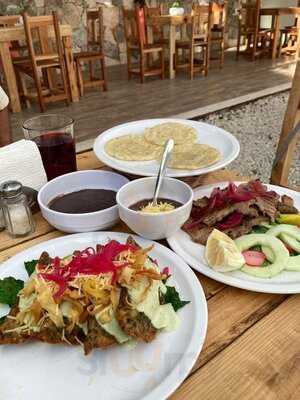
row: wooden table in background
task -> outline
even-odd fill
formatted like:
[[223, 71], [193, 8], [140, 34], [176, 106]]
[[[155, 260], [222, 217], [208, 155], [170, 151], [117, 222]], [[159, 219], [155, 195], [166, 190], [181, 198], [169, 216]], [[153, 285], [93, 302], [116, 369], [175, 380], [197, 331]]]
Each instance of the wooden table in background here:
[[[11, 41], [25, 41], [25, 32], [23, 26], [17, 26], [19, 27], [5, 28], [0, 28], [0, 56], [4, 73], [4, 75], [8, 89], [8, 93], [10, 100], [10, 105], [13, 112], [21, 112], [21, 107], [17, 84], [15, 73], [9, 48]], [[68, 77], [71, 95], [71, 100], [74, 102], [79, 101], [79, 96], [76, 75], [73, 62], [72, 41], [72, 29], [70, 25], [60, 25], [60, 29], [65, 51], [67, 74]], [[54, 31], [49, 31], [50, 37], [54, 36]]]
[[[212, 280], [196, 272], [197, 277], [204, 288], [208, 304], [208, 328], [207, 337], [201, 354], [188, 377], [171, 397], [172, 400], [267, 400], [298, 400], [300, 396], [300, 370], [299, 366], [300, 330], [300, 295], [282, 295], [258, 293], [237, 289]], [[32, 235], [26, 238], [11, 239], [5, 232], [0, 232], [0, 262], [4, 261], [21, 251], [41, 242], [65, 235], [52, 228], [39, 214], [35, 214], [37, 229]], [[233, 172], [222, 170], [203, 176], [190, 178], [185, 180], [193, 187], [222, 181], [239, 179]], [[95, 169], [106, 168], [91, 151], [77, 155], [79, 169]], [[120, 223], [112, 230], [127, 232], [127, 227]]]
[[191, 16], [189, 15], [178, 16], [164, 15], [156, 16], [149, 17], [149, 25], [153, 24], [165, 26], [169, 26], [169, 79], [175, 79], [174, 60], [175, 55], [176, 33], [176, 26], [180, 26], [185, 24]]
[[300, 14], [300, 7], [281, 7], [279, 8], [262, 8], [260, 11], [260, 15], [263, 16], [272, 16], [273, 20], [274, 34], [274, 38], [272, 52], [272, 60], [275, 60], [277, 56], [277, 52], [280, 34], [280, 17], [285, 15], [294, 15], [295, 17]]

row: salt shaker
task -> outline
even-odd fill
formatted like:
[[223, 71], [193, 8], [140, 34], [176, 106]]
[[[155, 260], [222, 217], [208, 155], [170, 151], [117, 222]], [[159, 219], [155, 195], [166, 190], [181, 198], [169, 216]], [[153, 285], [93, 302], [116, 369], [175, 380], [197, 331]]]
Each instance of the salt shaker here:
[[3, 210], [6, 226], [9, 234], [14, 237], [26, 236], [34, 231], [34, 223], [30, 208], [29, 209], [27, 198], [23, 191], [22, 184], [16, 181], [7, 181], [1, 185], [1, 192], [2, 196]]

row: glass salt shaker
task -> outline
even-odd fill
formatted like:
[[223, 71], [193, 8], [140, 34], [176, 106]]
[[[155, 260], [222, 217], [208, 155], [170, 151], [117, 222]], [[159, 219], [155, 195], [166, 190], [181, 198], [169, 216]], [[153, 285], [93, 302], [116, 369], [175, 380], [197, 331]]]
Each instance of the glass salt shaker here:
[[27, 197], [23, 192], [22, 184], [16, 181], [7, 181], [1, 185], [1, 191], [2, 197], [4, 218], [8, 232], [12, 237], [19, 237], [28, 235], [34, 231], [34, 223], [31, 211], [28, 205]]

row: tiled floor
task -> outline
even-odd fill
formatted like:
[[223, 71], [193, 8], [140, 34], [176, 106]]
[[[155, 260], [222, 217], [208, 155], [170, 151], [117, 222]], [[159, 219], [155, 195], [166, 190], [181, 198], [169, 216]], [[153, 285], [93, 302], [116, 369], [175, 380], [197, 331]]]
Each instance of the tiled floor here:
[[[74, 103], [67, 107], [62, 102], [49, 106], [47, 112], [52, 113], [64, 113], [74, 118], [76, 122], [75, 131], [77, 142], [84, 141], [95, 137], [106, 129], [118, 124], [137, 119], [172, 116], [198, 108], [228, 100], [262, 90], [267, 89], [290, 82], [294, 69], [294, 63], [289, 61], [280, 61], [273, 65], [271, 60], [259, 60], [251, 62], [242, 58], [236, 63], [233, 52], [228, 52], [226, 56], [225, 66], [222, 71], [216, 66], [210, 70], [208, 77], [198, 76], [191, 82], [184, 70], [173, 80], [151, 78], [143, 85], [134, 79], [128, 82], [126, 72], [126, 66], [110, 67], [108, 71], [109, 79], [109, 90], [105, 93], [95, 89], [86, 93], [78, 103]], [[38, 108], [34, 107], [12, 115], [13, 134], [15, 141], [23, 136], [21, 127], [22, 122], [38, 112]]]

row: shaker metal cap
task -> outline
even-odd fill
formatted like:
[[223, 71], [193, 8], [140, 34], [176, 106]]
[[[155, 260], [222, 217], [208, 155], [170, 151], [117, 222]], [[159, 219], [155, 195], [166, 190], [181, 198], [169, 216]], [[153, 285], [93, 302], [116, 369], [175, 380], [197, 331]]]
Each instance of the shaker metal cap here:
[[21, 183], [17, 181], [10, 180], [3, 183], [0, 188], [0, 196], [1, 194], [3, 198], [10, 198], [18, 196], [21, 192], [22, 194], [22, 189], [23, 187]]

